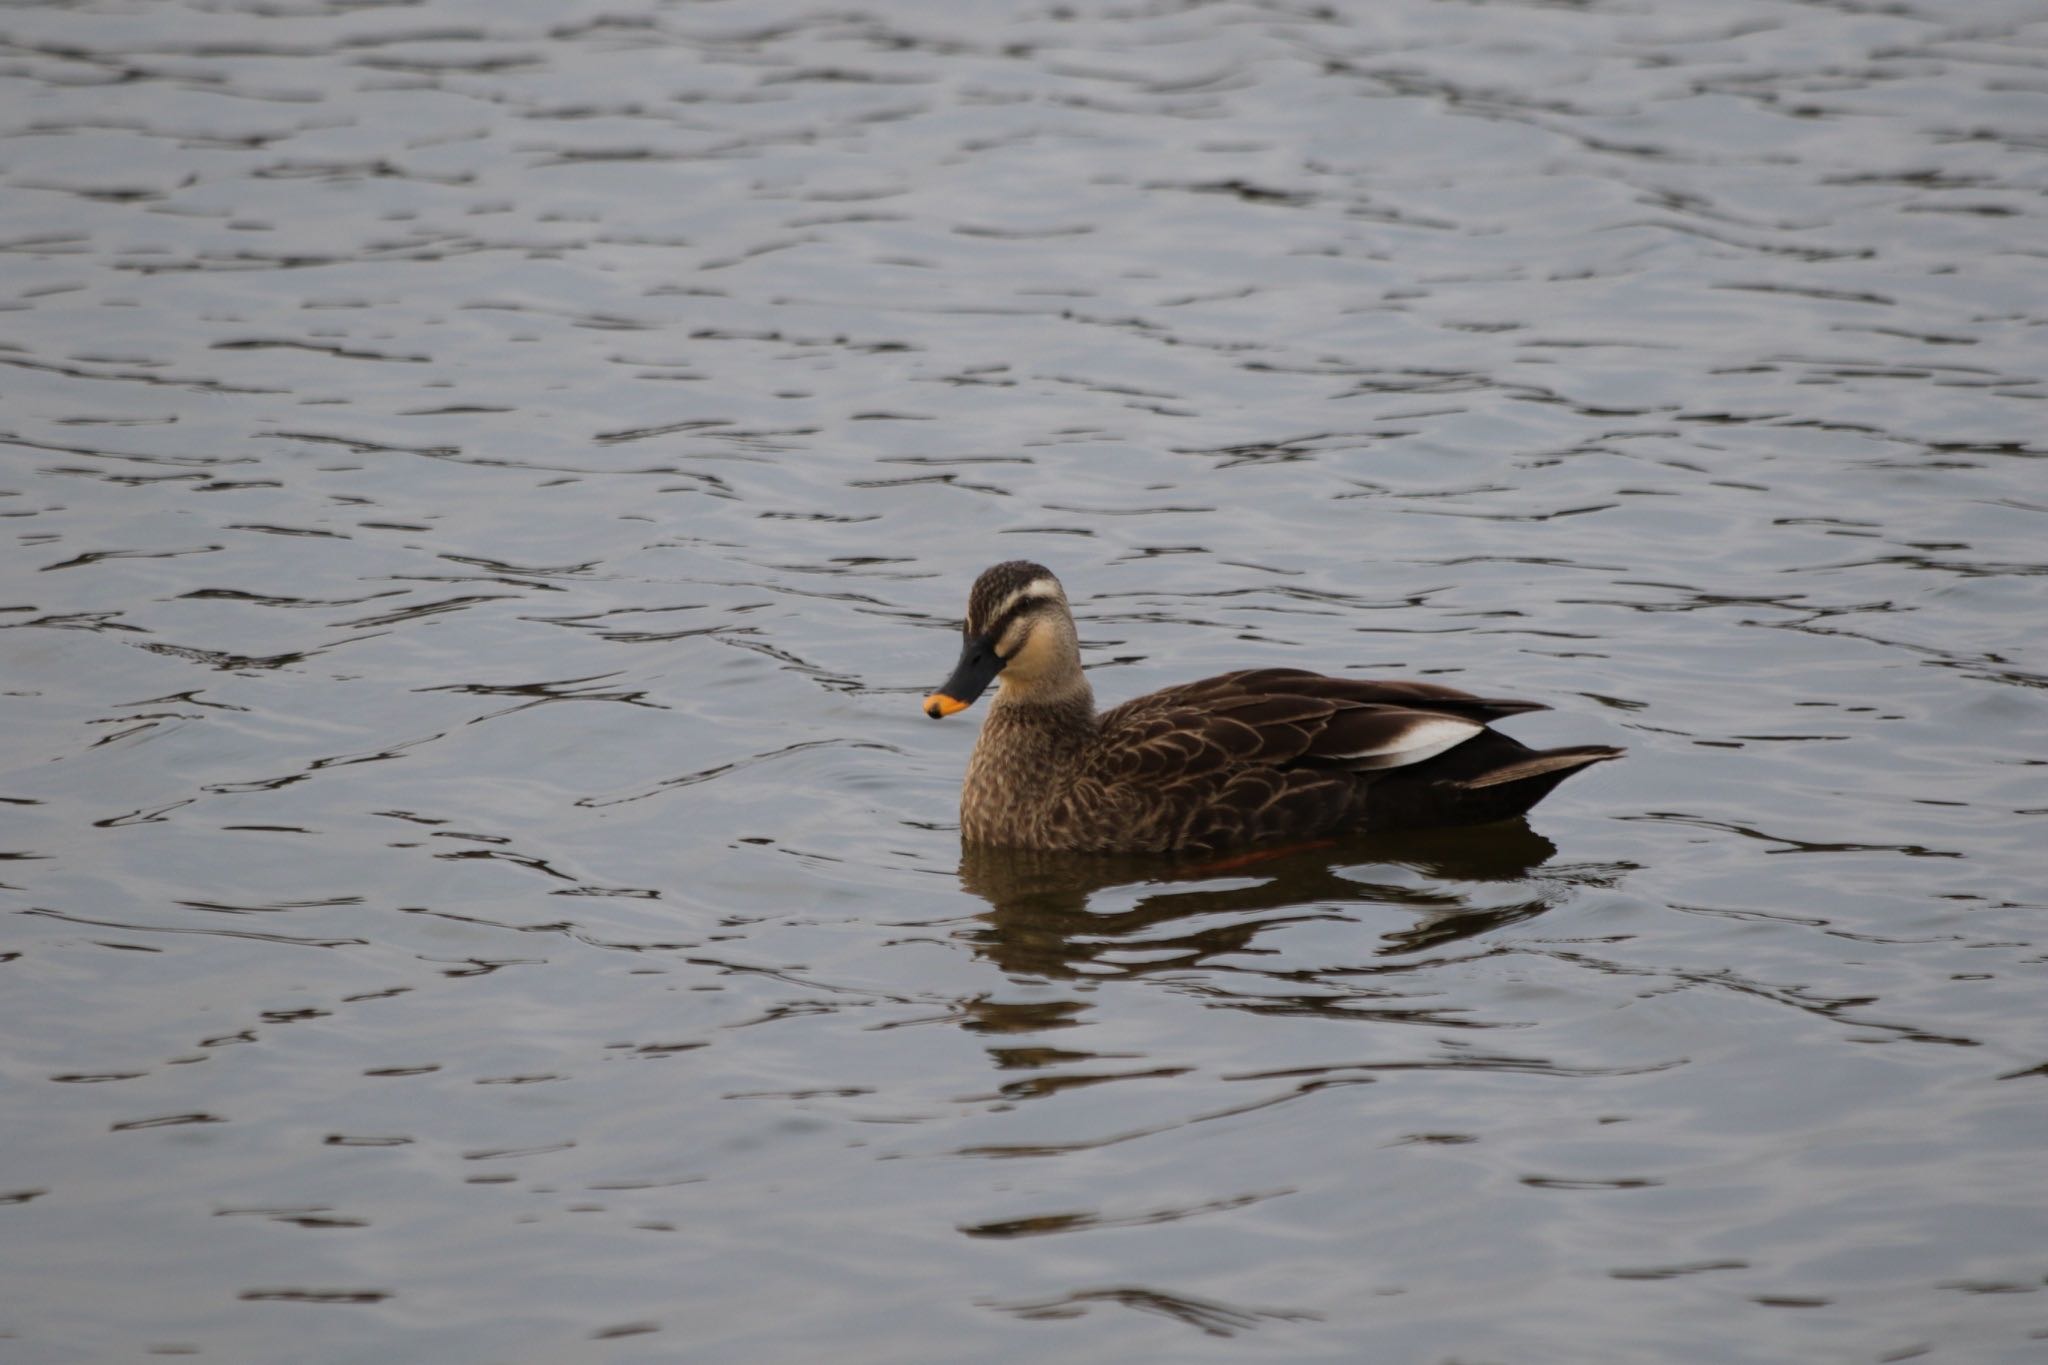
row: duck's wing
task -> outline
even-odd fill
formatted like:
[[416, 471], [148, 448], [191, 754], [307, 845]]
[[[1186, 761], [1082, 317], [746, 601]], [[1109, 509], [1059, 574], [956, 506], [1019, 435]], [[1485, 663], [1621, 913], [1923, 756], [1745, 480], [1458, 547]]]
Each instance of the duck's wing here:
[[1484, 697], [1432, 683], [1335, 678], [1302, 670], [1274, 668], [1236, 672], [1164, 689], [1121, 704], [1100, 717], [1102, 744], [1125, 759], [1131, 776], [1154, 778], [1224, 766], [1366, 770], [1396, 767], [1424, 761], [1474, 736], [1493, 719], [1546, 708], [1541, 703]]
[[[1358, 821], [1368, 788], [1382, 772], [1425, 764], [1484, 734], [1489, 761], [1468, 775], [1459, 764], [1455, 784], [1474, 783], [1530, 751], [1486, 727], [1492, 719], [1546, 708], [1539, 703], [1477, 695], [1437, 684], [1337, 678], [1294, 669], [1260, 669], [1221, 675], [1143, 695], [1103, 713], [1089, 775], [1110, 791], [1125, 793], [1123, 826], [1149, 847], [1216, 847], [1265, 839], [1315, 837]], [[1434, 776], [1436, 765], [1415, 772]]]

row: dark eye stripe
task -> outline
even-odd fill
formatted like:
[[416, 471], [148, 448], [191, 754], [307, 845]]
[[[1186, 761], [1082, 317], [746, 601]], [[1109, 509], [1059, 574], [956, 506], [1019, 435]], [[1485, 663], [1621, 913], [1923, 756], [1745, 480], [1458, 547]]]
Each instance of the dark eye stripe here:
[[1009, 628], [1020, 618], [1054, 603], [1058, 600], [1049, 596], [1038, 595], [1021, 599], [1013, 604], [1000, 618], [981, 634], [990, 641], [1000, 641]]

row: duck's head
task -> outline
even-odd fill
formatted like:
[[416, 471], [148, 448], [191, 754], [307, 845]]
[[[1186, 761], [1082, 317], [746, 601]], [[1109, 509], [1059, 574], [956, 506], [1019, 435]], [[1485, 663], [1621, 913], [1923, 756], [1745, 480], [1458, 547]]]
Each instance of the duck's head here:
[[1000, 674], [1007, 690], [1026, 695], [1056, 696], [1083, 685], [1078, 642], [1065, 592], [1052, 572], [1040, 564], [1019, 560], [997, 564], [982, 573], [971, 590], [960, 658], [950, 678], [923, 702], [926, 715], [936, 719], [967, 709]]

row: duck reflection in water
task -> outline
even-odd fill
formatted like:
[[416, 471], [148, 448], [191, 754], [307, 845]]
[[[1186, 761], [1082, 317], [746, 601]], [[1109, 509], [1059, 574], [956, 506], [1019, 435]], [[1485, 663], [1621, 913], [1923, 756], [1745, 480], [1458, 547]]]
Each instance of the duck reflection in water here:
[[1416, 953], [1530, 919], [1591, 885], [1610, 885], [1622, 869], [1605, 864], [1537, 870], [1557, 852], [1554, 844], [1519, 819], [1484, 827], [1359, 838], [1249, 857], [1193, 858], [1156, 855], [1078, 855], [967, 845], [958, 871], [963, 886], [991, 906], [962, 936], [1004, 972], [1051, 978], [1099, 978], [1223, 966], [1216, 959], [1277, 951], [1257, 945], [1259, 937], [1285, 925], [1323, 920], [1354, 922], [1392, 910], [1406, 912], [1380, 939], [1377, 955]]

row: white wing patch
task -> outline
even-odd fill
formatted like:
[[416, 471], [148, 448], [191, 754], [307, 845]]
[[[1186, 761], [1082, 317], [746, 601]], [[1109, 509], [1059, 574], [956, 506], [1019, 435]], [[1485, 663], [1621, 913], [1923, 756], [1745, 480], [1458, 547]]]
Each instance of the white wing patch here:
[[1417, 713], [1410, 721], [1382, 743], [1355, 754], [1331, 756], [1346, 758], [1353, 767], [1364, 770], [1390, 768], [1415, 764], [1443, 753], [1477, 734], [1485, 727], [1479, 723], [1455, 717]]

